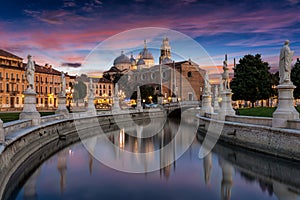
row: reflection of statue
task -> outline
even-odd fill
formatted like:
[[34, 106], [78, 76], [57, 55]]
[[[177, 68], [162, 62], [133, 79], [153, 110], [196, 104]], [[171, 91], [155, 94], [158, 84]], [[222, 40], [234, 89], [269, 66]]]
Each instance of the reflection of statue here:
[[25, 68], [25, 75], [29, 85], [28, 89], [30, 90], [34, 90], [34, 79], [35, 65], [33, 61], [32, 62], [32, 57], [33, 56], [29, 55], [27, 56], [28, 60], [27, 64]]
[[62, 70], [61, 75], [61, 94], [64, 95], [65, 95], [66, 91], [66, 81], [64, 72]]
[[118, 97], [118, 91], [119, 93], [118, 89], [119, 91], [118, 87], [118, 83], [115, 84], [114, 96], [117, 97]]
[[211, 86], [209, 82], [209, 80], [208, 73], [205, 73], [204, 84], [205, 84], [204, 87], [204, 95], [211, 95]]
[[290, 81], [291, 65], [292, 59], [294, 52], [295, 51], [291, 51], [289, 47], [289, 40], [286, 40], [283, 47], [282, 48], [280, 52], [279, 70], [280, 81], [279, 82], [281, 85], [284, 81], [285, 82], [289, 83]]
[[227, 65], [227, 53], [225, 56], [225, 59], [223, 63], [223, 71], [222, 75], [223, 89], [228, 90], [230, 89], [229, 73], [228, 71], [229, 69]]
[[93, 87], [92, 78], [90, 78], [89, 83], [89, 90], [90, 94], [93, 93]]

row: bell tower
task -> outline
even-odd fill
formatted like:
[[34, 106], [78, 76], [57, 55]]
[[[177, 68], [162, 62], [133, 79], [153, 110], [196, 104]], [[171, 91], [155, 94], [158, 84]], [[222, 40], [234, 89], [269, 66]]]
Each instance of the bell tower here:
[[171, 51], [170, 53], [171, 48], [170, 46], [168, 37], [165, 37], [162, 42], [161, 49], [160, 47], [161, 53], [161, 54], [159, 58], [159, 64], [162, 64], [163, 59], [166, 58], [172, 59], [171, 58]]

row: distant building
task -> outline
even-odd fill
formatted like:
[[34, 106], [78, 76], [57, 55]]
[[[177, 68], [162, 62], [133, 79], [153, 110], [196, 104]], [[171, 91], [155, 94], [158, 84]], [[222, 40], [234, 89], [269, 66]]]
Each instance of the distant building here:
[[[204, 76], [205, 70], [201, 69], [198, 64], [190, 60], [175, 62], [171, 59], [171, 47], [169, 43], [169, 39], [167, 37], [163, 39], [160, 49], [159, 65], [155, 65], [153, 56], [147, 47], [146, 41], [144, 41], [144, 48], [138, 55], [136, 60], [131, 53], [130, 58], [125, 55], [123, 51], [114, 61], [114, 64], [108, 71], [104, 72], [104, 76], [113, 79], [113, 77], [125, 75], [127, 83], [126, 87], [131, 87], [134, 92], [136, 87], [136, 86], [149, 85], [154, 86], [156, 94], [161, 94], [165, 100], [169, 100], [173, 97], [180, 101], [197, 101], [201, 99], [202, 93], [202, 89], [204, 86]], [[132, 94], [127, 94], [128, 98]], [[161, 83], [163, 87], [160, 87]]]
[[[87, 88], [89, 89], [90, 79], [91, 78], [92, 80], [94, 92], [94, 103], [97, 104], [111, 104], [113, 95], [114, 87], [113, 83], [111, 81], [104, 78], [96, 78], [86, 76], [88, 75], [83, 74], [75, 79], [78, 81], [80, 80], [86, 84]], [[87, 99], [89, 95], [89, 90], [87, 89], [87, 94], [85, 99], [84, 99], [87, 103]]]
[[[25, 69], [26, 63], [23, 63], [23, 59], [13, 54], [6, 51], [0, 49], [0, 109], [5, 110], [22, 109], [24, 101], [24, 95], [21, 93], [27, 89], [27, 83], [25, 75]], [[43, 66], [35, 64], [35, 89], [37, 94], [36, 99], [37, 108], [44, 108], [48, 109], [57, 107], [58, 101], [57, 96], [60, 91], [61, 72], [55, 69], [50, 65], [47, 64]], [[67, 89], [74, 82], [75, 76], [71, 76], [66, 73], [66, 77]]]

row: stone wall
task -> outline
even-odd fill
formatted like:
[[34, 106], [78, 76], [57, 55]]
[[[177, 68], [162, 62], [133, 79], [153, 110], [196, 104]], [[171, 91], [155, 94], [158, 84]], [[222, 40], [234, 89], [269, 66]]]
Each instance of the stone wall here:
[[[251, 124], [224, 121], [212, 120], [206, 117], [196, 116], [199, 118], [201, 126], [199, 127], [199, 131], [205, 133], [208, 128], [210, 123], [213, 122], [215, 126], [223, 126], [223, 128], [219, 139], [228, 143], [244, 147], [250, 149], [290, 159], [296, 160], [300, 160], [300, 130], [283, 129], [266, 126]], [[218, 135], [215, 133], [209, 133], [209, 137], [215, 137]]]
[[[74, 119], [58, 119], [60, 116], [51, 116], [58, 120], [47, 122], [39, 126], [31, 126], [24, 129], [20, 129], [19, 131], [9, 133], [6, 138], [10, 138], [5, 142], [5, 145], [0, 145], [0, 199], [7, 199], [11, 193], [20, 183], [14, 181], [15, 178], [20, 180], [20, 177], [26, 178], [34, 169], [37, 166], [54, 153], [66, 146], [79, 140], [78, 133], [80, 131], [80, 139], [82, 139], [93, 136], [99, 133], [99, 126], [103, 129], [114, 129], [119, 127], [114, 124], [121, 122], [131, 121], [154, 117], [162, 117], [166, 115], [163, 111], [153, 111], [149, 112], [140, 112], [127, 114], [94, 116], [90, 117], [81, 117]], [[50, 143], [55, 143], [54, 148], [44, 151]], [[24, 124], [25, 121], [11, 123], [14, 125], [18, 124]], [[15, 174], [16, 171], [22, 167], [21, 174]], [[30, 163], [25, 168], [23, 163]], [[35, 152], [40, 152], [37, 158]], [[51, 118], [49, 116], [46, 120]]]

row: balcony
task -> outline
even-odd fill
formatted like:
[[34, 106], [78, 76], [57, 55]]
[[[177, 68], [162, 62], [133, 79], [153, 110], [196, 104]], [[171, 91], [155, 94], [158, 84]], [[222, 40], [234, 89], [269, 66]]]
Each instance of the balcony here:
[[17, 80], [15, 78], [11, 78], [12, 82], [13, 81]]
[[5, 90], [0, 90], [0, 93], [3, 93], [4, 91]]
[[20, 78], [15, 79], [18, 81], [20, 81]]

